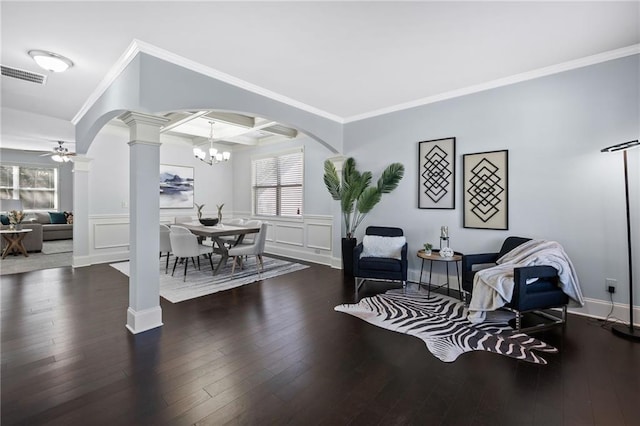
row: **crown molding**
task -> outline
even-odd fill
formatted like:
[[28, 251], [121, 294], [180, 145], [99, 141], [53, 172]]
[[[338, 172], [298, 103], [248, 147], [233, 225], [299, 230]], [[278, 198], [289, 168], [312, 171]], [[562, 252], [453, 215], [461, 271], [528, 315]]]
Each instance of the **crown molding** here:
[[144, 53], [248, 91], [280, 102], [341, 124], [349, 123], [459, 97], [555, 74], [637, 54], [640, 54], [640, 44], [633, 45], [586, 57], [495, 80], [400, 104], [344, 118], [306, 104], [203, 65], [148, 43], [134, 39], [127, 49], [109, 71], [94, 91], [85, 102], [71, 121], [75, 126], [85, 114], [119, 76], [138, 53]]
[[237, 87], [305, 111], [310, 113], [342, 124], [344, 120], [338, 116], [253, 84], [186, 58], [140, 40], [134, 39], [125, 52], [112, 67], [72, 120], [75, 126], [85, 114], [119, 76], [138, 53], [144, 53], [193, 71]]
[[605, 62], [612, 60], [634, 55], [640, 53], [640, 44], [637, 44], [574, 60], [507, 77], [428, 97], [352, 116], [342, 119], [345, 124], [370, 118], [442, 101], [514, 84], [555, 74]]
[[139, 49], [135, 39], [110, 69], [73, 118], [72, 118], [71, 123], [75, 125], [78, 123], [87, 112], [119, 76], [138, 53]]

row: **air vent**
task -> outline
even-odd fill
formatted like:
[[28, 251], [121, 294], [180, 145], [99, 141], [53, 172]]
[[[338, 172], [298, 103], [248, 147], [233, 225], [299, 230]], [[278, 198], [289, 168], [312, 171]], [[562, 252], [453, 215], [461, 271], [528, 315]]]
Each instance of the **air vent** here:
[[1, 65], [1, 75], [22, 80], [39, 84], [44, 85], [46, 82], [46, 76], [44, 75], [16, 68]]

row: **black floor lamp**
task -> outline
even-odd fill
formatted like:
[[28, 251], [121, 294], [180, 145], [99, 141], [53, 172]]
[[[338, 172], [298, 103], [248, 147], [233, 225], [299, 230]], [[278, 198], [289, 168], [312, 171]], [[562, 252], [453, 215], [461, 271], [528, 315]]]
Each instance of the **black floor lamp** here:
[[623, 151], [625, 186], [627, 230], [628, 260], [629, 274], [629, 325], [619, 324], [612, 326], [612, 332], [616, 335], [636, 342], [640, 342], [640, 329], [634, 328], [633, 309], [633, 292], [632, 257], [631, 234], [631, 222], [630, 217], [629, 194], [628, 173], [627, 162], [627, 150], [634, 147], [640, 146], [640, 142], [637, 140], [627, 142], [615, 145], [602, 149], [601, 152], [608, 152]]

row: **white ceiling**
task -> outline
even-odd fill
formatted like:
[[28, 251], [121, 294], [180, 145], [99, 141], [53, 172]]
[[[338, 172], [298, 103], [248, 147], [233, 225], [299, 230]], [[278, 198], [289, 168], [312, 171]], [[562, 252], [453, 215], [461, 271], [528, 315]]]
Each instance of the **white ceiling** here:
[[127, 2], [61, 2], [1, 1], [1, 62], [5, 65], [42, 73], [26, 52], [32, 49], [49, 50], [69, 57], [76, 65], [64, 74], [49, 74], [45, 87], [2, 76], [2, 106], [70, 121], [135, 38], [345, 120], [383, 109], [627, 46], [640, 43], [640, 2], [364, 2], [225, 2], [149, 1]]

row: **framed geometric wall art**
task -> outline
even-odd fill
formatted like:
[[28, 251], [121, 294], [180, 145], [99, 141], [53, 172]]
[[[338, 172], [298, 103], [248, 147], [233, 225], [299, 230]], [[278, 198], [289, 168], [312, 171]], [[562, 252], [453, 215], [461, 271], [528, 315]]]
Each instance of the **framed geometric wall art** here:
[[463, 183], [464, 201], [463, 224], [464, 228], [470, 228], [508, 230], [508, 150], [502, 150], [482, 153], [468, 154], [463, 155]]
[[455, 137], [419, 142], [418, 187], [418, 207], [422, 209], [455, 209]]
[[160, 208], [194, 208], [194, 167], [160, 164], [160, 179], [159, 184], [160, 198]]

